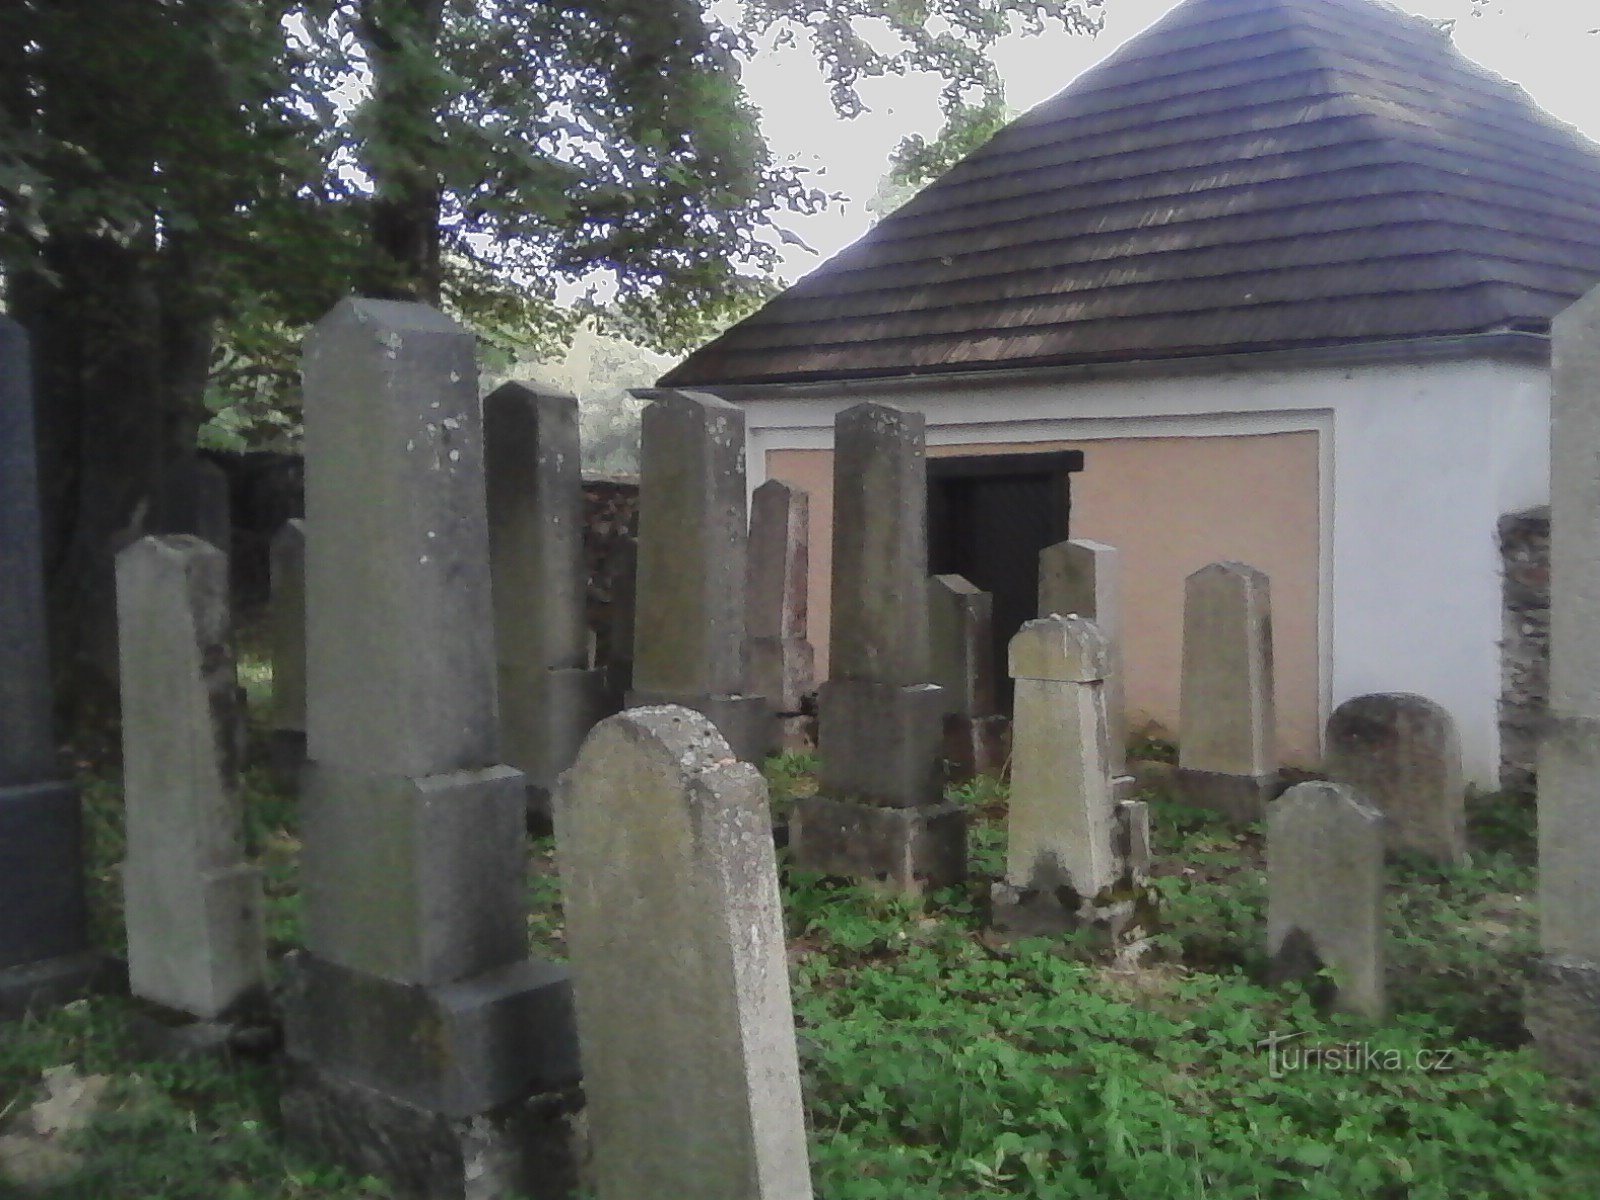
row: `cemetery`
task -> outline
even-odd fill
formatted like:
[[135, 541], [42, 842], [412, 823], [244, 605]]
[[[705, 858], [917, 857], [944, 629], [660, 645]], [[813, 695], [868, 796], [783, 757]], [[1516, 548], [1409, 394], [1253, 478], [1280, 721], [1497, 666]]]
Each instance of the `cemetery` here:
[[[13, 316], [10, 269], [0, 321], [0, 1200], [1211, 1200], [1600, 1197], [1600, 288], [1576, 269], [1482, 301], [1540, 304], [1484, 343], [1427, 323], [1301, 346], [1243, 392], [1267, 420], [1207, 429], [1206, 394], [1168, 423], [1183, 377], [1109, 372], [1017, 335], [993, 367], [1018, 411], [980, 419], [949, 369], [1001, 341], [906, 333], [927, 279], [892, 246], [950, 198], [939, 182], [839, 260], [860, 292], [802, 282], [641, 388], [637, 478], [586, 474], [587, 418], [574, 394], [496, 369], [497, 324], [467, 320], [441, 259], [433, 288], [355, 287], [291, 328], [297, 440], [272, 502], [243, 520], [238, 462], [185, 452], [105, 530], [92, 522], [70, 623], [60, 605], [60, 343]], [[1189, 0], [1140, 42], [960, 163], [950, 188], [985, 182], [986, 162], [1048, 145], [1057, 124], [1097, 120], [1105, 89], [1141, 91], [1191, 53], [1232, 92], [1236, 33], [1293, 63], [1263, 107], [1331, 104], [1338, 137], [1290, 156], [1422, 137], [1350, 135], [1344, 70], [1379, 94], [1407, 62], [1492, 102], [1506, 129], [1548, 128], [1501, 84], [1479, 81], [1414, 20], [1358, 0]], [[1461, 460], [1495, 479], [1458, 528], [1398, 529], [1350, 489], [1397, 495], [1380, 470], [1317, 480], [1330, 455], [1384, 441], [1362, 422], [1361, 371], [1399, 365], [1510, 389], [1499, 442]], [[856, 302], [908, 262], [917, 298], [880, 325]], [[99, 694], [58, 662], [64, 622], [106, 678]], [[1141, 378], [1156, 400], [1107, 426], [1105, 391]], [[890, 384], [864, 374], [899, 342], [928, 374]], [[1180, 346], [1173, 310], [1141, 324], [1144, 349]], [[1186, 454], [1226, 477], [1149, 480]], [[1036, 420], [1028, 397], [1065, 382], [1060, 413]], [[1359, 631], [1387, 607], [1405, 614], [1366, 644]], [[846, 318], [861, 337], [795, 334]], [[1256, 354], [1226, 331], [1203, 353]], [[1461, 581], [1461, 606], [1416, 607]], [[1350, 17], [1348, 57], [1327, 14]], [[1242, 137], [1230, 99], [1219, 140]]]

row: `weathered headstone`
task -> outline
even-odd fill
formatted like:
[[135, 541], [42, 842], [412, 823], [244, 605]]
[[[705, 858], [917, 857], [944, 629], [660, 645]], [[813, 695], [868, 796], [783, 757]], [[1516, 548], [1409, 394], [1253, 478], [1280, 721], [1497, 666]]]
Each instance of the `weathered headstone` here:
[[790, 732], [801, 725], [802, 700], [815, 686], [814, 650], [808, 639], [809, 498], [805, 491], [773, 478], [755, 489], [751, 501], [747, 616], [748, 620], [751, 688], [756, 694], [765, 696], [779, 716], [786, 744], [805, 740]]
[[79, 993], [102, 971], [103, 959], [89, 950], [86, 928], [80, 802], [76, 789], [62, 777], [54, 743], [30, 356], [27, 335], [15, 321], [0, 315], [0, 1019]]
[[1464, 800], [1465, 790], [1460, 742], [1453, 717], [1441, 706], [1421, 696], [1405, 693], [1382, 693], [1354, 697], [1338, 706], [1328, 721], [1326, 733], [1327, 776], [1347, 785], [1386, 815], [1389, 848], [1415, 851], [1442, 863], [1459, 864], [1467, 859]]
[[292, 517], [275, 534], [270, 545], [270, 576], [269, 637], [273, 676], [270, 759], [274, 768], [283, 779], [297, 781], [306, 756], [306, 638], [305, 573], [306, 532], [304, 520]]
[[583, 501], [577, 400], [570, 396], [538, 392], [517, 383], [506, 383], [484, 401], [485, 463], [502, 738], [505, 759], [528, 779], [530, 811], [548, 818], [550, 793], [560, 773], [572, 763], [587, 731], [606, 713], [604, 672], [590, 669], [583, 556]]
[[797, 800], [790, 819], [790, 847], [796, 862], [807, 868], [888, 883], [907, 890], [959, 881], [965, 874], [966, 815], [960, 806], [943, 802], [941, 756], [944, 696], [931, 679], [926, 570], [926, 468], [924, 418], [919, 414], [869, 402], [840, 412], [835, 419], [831, 677], [819, 690], [820, 795]]
[[775, 743], [775, 723], [767, 698], [749, 692], [746, 607], [748, 541], [744, 414], [738, 407], [707, 395], [671, 391], [648, 404], [642, 416], [640, 498], [633, 676], [627, 707], [678, 703], [704, 713], [714, 722], [741, 759], [760, 763]]
[[1097, 923], [1119, 930], [1133, 912], [1133, 887], [1147, 874], [1148, 816], [1142, 801], [1116, 801], [1105, 700], [1105, 681], [1111, 669], [1110, 644], [1094, 623], [1080, 616], [1053, 615], [1026, 623], [1009, 644], [1010, 671], [1014, 681], [1013, 747], [1006, 873], [992, 889], [995, 926], [1008, 932], [1041, 934]]
[[1335, 1010], [1377, 1018], [1385, 1011], [1383, 900], [1384, 815], [1346, 786], [1321, 781], [1298, 784], [1267, 807], [1268, 941], [1273, 979], [1309, 979], [1325, 968], [1333, 973], [1333, 994], [1321, 998]]
[[557, 792], [555, 823], [575, 988], [596, 1191], [600, 1200], [693, 1196], [699, 1200], [807, 1200], [811, 1192], [782, 917], [765, 784], [755, 767], [735, 760], [726, 742], [704, 715], [676, 706], [633, 709], [598, 724]]
[[993, 634], [993, 598], [960, 575], [934, 575], [928, 581], [931, 679], [945, 691], [944, 753], [954, 780], [1002, 771], [1009, 751], [1009, 723], [998, 711]]
[[1275, 741], [1274, 688], [1269, 580], [1261, 571], [1235, 561], [1207, 565], [1187, 577], [1185, 591], [1178, 786], [1184, 800], [1246, 822], [1259, 818], [1279, 786]]
[[305, 954], [295, 963], [285, 1004], [286, 1047], [296, 1073], [282, 1100], [286, 1129], [295, 1142], [407, 1192], [439, 1197], [555, 1192], [571, 1170], [565, 1125], [577, 1072], [567, 973], [527, 957], [525, 914], [525, 784], [519, 772], [500, 764], [487, 516], [473, 335], [440, 313], [419, 304], [351, 299], [337, 305], [308, 338], [304, 362], [307, 527], [308, 769], [302, 816]]
[[1542, 955], [1529, 999], [1527, 1026], [1549, 1059], [1557, 1068], [1592, 1079], [1600, 1078], [1600, 814], [1594, 783], [1600, 776], [1600, 520], [1600, 466], [1595, 449], [1600, 443], [1600, 291], [1592, 291], [1556, 318], [1552, 332], [1550, 709], [1538, 769], [1539, 900]]
[[260, 870], [246, 861], [235, 735], [238, 688], [231, 639], [227, 559], [219, 549], [191, 534], [143, 538], [119, 553], [116, 565], [127, 849], [122, 871], [130, 985], [134, 995], [204, 1022], [232, 1018], [263, 999], [266, 969]]
[[1112, 770], [1119, 779], [1127, 776], [1126, 754], [1127, 736], [1119, 555], [1115, 548], [1088, 539], [1073, 539], [1047, 547], [1039, 553], [1039, 616], [1075, 614], [1093, 620], [1108, 642], [1110, 661], [1105, 690]]

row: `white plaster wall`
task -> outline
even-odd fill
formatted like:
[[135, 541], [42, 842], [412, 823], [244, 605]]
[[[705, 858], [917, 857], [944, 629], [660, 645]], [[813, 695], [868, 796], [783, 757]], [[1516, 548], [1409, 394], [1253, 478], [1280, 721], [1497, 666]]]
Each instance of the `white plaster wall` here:
[[1498, 772], [1500, 572], [1495, 526], [1499, 515], [1548, 501], [1548, 370], [1534, 364], [1464, 359], [1403, 367], [1390, 364], [1147, 378], [1028, 379], [1019, 373], [997, 383], [928, 380], [888, 386], [840, 383], [812, 389], [708, 388], [743, 404], [747, 413], [750, 488], [763, 482], [767, 450], [831, 448], [833, 414], [868, 397], [925, 411], [930, 444], [1082, 440], [1147, 436], [1221, 436], [1311, 429], [1321, 433], [1323, 541], [1319, 612], [1323, 716], [1344, 699], [1369, 691], [1407, 690], [1426, 694], [1451, 710], [1461, 727], [1468, 779], [1492, 787]]

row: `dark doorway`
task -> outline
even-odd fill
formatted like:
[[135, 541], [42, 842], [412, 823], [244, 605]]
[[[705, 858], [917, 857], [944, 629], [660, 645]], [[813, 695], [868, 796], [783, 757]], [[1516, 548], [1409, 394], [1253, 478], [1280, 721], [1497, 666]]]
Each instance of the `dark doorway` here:
[[959, 574], [993, 597], [995, 664], [1002, 711], [1010, 713], [1012, 689], [1006, 666], [1006, 646], [1023, 623], [1037, 616], [1038, 556], [1042, 549], [1068, 537], [1070, 506], [1070, 474], [1083, 468], [1081, 451], [928, 459], [929, 574]]

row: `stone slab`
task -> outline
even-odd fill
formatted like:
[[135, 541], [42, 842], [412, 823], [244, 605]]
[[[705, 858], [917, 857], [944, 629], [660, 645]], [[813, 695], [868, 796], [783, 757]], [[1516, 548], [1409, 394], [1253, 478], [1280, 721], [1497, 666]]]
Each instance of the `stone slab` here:
[[776, 712], [783, 713], [797, 713], [801, 711], [805, 697], [815, 687], [815, 653], [811, 643], [803, 639], [753, 637], [748, 644], [751, 686], [755, 694], [767, 697]]
[[809, 497], [804, 490], [777, 479], [768, 479], [751, 494], [747, 624], [751, 638], [804, 642], [808, 635]]
[[0, 969], [79, 954], [87, 948], [86, 911], [83, 889], [83, 836], [79, 794], [73, 785], [62, 782], [45, 782], [0, 788]]
[[97, 951], [89, 950], [0, 969], [0, 1020], [12, 1020], [92, 994], [127, 992], [127, 979], [124, 965]]
[[765, 697], [752, 695], [732, 696], [683, 695], [672, 693], [634, 690], [628, 694], [625, 706], [629, 709], [677, 705], [699, 712], [710, 719], [727, 742], [736, 758], [759, 766], [777, 746], [779, 735], [777, 720]]
[[447, 1116], [305, 1067], [292, 1067], [279, 1102], [287, 1138], [309, 1155], [341, 1166], [355, 1176], [373, 1176], [387, 1183], [398, 1200], [494, 1200], [514, 1196], [534, 1200], [569, 1200], [578, 1190], [583, 1144], [581, 1094], [576, 1087], [526, 1096], [487, 1113], [464, 1117]]
[[1539, 846], [1539, 907], [1541, 915], [1541, 946], [1546, 956], [1600, 963], [1600, 888], [1597, 884], [1597, 869], [1600, 865], [1600, 806], [1595, 802], [1600, 790], [1600, 720], [1553, 716], [1548, 722], [1539, 760], [1538, 830]]
[[1282, 791], [1283, 783], [1277, 774], [1260, 777], [1242, 776], [1196, 770], [1180, 767], [1172, 775], [1174, 798], [1185, 804], [1218, 812], [1231, 820], [1244, 823], [1260, 820], [1265, 814], [1267, 805]]
[[1600, 1083], [1600, 964], [1568, 956], [1546, 956], [1536, 960], [1527, 995], [1526, 1026], [1552, 1072], [1593, 1084]]
[[257, 1012], [227, 1021], [183, 1020], [184, 1014], [159, 1014], [140, 1009], [129, 1014], [125, 1028], [130, 1046], [138, 1057], [171, 1062], [208, 1061], [226, 1065], [237, 1059], [265, 1059], [281, 1047], [281, 1030], [263, 1002]]
[[816, 796], [795, 799], [789, 822], [789, 846], [796, 867], [888, 886], [896, 890], [915, 893], [961, 883], [967, 875], [967, 810], [955, 803], [909, 807], [888, 807]]
[[329, 962], [401, 983], [444, 984], [525, 958], [526, 788], [522, 775], [506, 766], [423, 778], [377, 778], [313, 763], [307, 766], [303, 814], [302, 884], [307, 949]]
[[1203, 772], [1260, 777], [1277, 772], [1270, 582], [1263, 572], [1239, 562], [1213, 563], [1191, 574], [1185, 581], [1179, 751], [1180, 767]]
[[1039, 616], [1076, 614], [1093, 621], [1108, 643], [1109, 664], [1105, 681], [1106, 705], [1113, 769], [1118, 774], [1125, 772], [1127, 735], [1121, 608], [1121, 572], [1118, 551], [1113, 547], [1086, 539], [1072, 539], [1045, 548], [1039, 553]]
[[143, 915], [127, 922], [130, 985], [135, 995], [205, 1019], [224, 1017], [256, 1002], [265, 982], [265, 918], [261, 869], [245, 862], [203, 872], [174, 888], [162, 862], [141, 863], [131, 858], [123, 864], [124, 908]]
[[975, 718], [951, 713], [944, 716], [943, 753], [950, 782], [965, 782], [981, 775], [1000, 776], [1005, 771], [1011, 752], [1012, 720], [1004, 716], [994, 715]]
[[510, 677], [508, 664], [501, 660], [502, 736], [507, 762], [523, 772], [527, 786], [531, 816], [549, 817], [549, 795], [560, 775], [574, 761], [585, 736], [594, 725], [610, 713], [606, 674], [600, 670], [569, 668], [543, 670], [527, 685]]
[[928, 579], [928, 592], [931, 680], [944, 689], [948, 712], [976, 719], [998, 712], [993, 639], [993, 597], [959, 575], [934, 575]]
[[831, 679], [819, 688], [819, 784], [827, 795], [894, 807], [940, 804], [945, 781], [942, 764], [944, 700], [942, 689], [930, 684], [906, 687], [851, 679]]
[[287, 1052], [296, 1062], [314, 1069], [320, 1077], [358, 1084], [393, 1099], [440, 1114], [462, 1117], [484, 1113], [533, 1093], [565, 1089], [579, 1082], [579, 1064], [568, 971], [563, 966], [527, 959], [454, 983], [431, 987], [403, 984], [333, 964], [308, 953], [290, 960], [283, 1006]]

